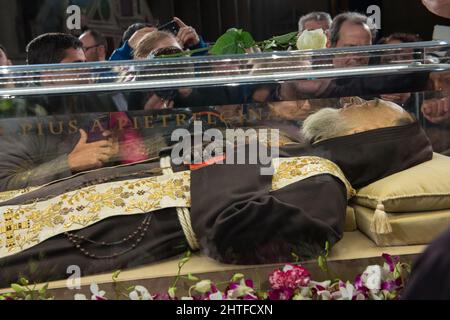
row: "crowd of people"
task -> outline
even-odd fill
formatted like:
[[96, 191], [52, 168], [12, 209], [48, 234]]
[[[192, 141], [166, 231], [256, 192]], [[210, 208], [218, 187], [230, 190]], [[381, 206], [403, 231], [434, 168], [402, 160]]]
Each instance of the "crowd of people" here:
[[[109, 123], [127, 123], [131, 128], [131, 121], [126, 112], [184, 107], [227, 106], [216, 108], [222, 110], [221, 114], [232, 113], [240, 120], [245, 104], [265, 105], [267, 114], [284, 121], [274, 124], [279, 127], [286, 124], [286, 131], [299, 132], [302, 121], [318, 110], [330, 106], [336, 108], [345, 107], [348, 100], [341, 97], [381, 98], [395, 103], [411, 111], [413, 100], [410, 91], [424, 91], [429, 88], [430, 78], [437, 84], [436, 90], [447, 91], [441, 75], [422, 76], [408, 76], [396, 75], [372, 78], [324, 79], [292, 81], [267, 85], [251, 85], [235, 87], [207, 88], [200, 89], [184, 88], [168, 92], [144, 92], [118, 93], [111, 97], [85, 94], [74, 97], [46, 97], [37, 101], [27, 102], [25, 109], [15, 108], [12, 115], [16, 117], [27, 116], [80, 114], [94, 111], [117, 114], [115, 120], [109, 119]], [[26, 48], [28, 65], [93, 62], [152, 59], [161, 55], [206, 48], [207, 44], [193, 27], [174, 17], [178, 32], [161, 31], [157, 26], [143, 23], [133, 24], [124, 32], [121, 45], [108, 58], [108, 43], [103, 35], [91, 29], [85, 31], [78, 37], [64, 33], [52, 33], [40, 35], [31, 41]], [[378, 32], [367, 16], [354, 12], [342, 13], [333, 18], [326, 12], [312, 12], [299, 18], [299, 34], [306, 31], [322, 29], [328, 39], [327, 47], [334, 48], [368, 46], [375, 44], [394, 44], [421, 41], [417, 34], [395, 33], [376, 42]], [[69, 148], [76, 146], [69, 154], [69, 162], [65, 166], [55, 165], [63, 172], [76, 172], [101, 166], [118, 156], [117, 137], [112, 137], [109, 129], [103, 133], [107, 142], [92, 141], [82, 127], [76, 140]], [[438, 125], [450, 121], [450, 97], [444, 97], [424, 100], [422, 107], [423, 116], [431, 123]], [[342, 69], [370, 65], [372, 59], [367, 53], [336, 54], [331, 62], [335, 68]], [[42, 182], [40, 172], [27, 173], [29, 178], [24, 181], [14, 168], [14, 174], [0, 177], [9, 181], [2, 186], [8, 188], [26, 187], [33, 177]], [[380, 63], [387, 64], [403, 61], [414, 61], [416, 52], [407, 49], [379, 57]], [[137, 143], [136, 151], [128, 150], [128, 154], [134, 154], [125, 163], [135, 160], [144, 160], [141, 143]], [[52, 84], [60, 79], [56, 74], [41, 74], [42, 85]], [[2, 65], [11, 65], [5, 49], [0, 46], [0, 61]], [[72, 81], [76, 83], [82, 82], [74, 75]], [[201, 55], [209, 53], [205, 50], [195, 53]], [[310, 66], [312, 61], [299, 61]], [[303, 138], [293, 134], [297, 142]], [[84, 157], [89, 153], [95, 157]]]
[[[162, 49], [168, 52], [174, 52], [206, 48], [208, 46], [194, 28], [175, 17], [174, 20], [178, 28], [178, 33], [174, 34], [167, 31], [160, 31], [157, 26], [141, 23], [133, 24], [124, 32], [121, 45], [108, 57], [109, 48], [106, 38], [100, 33], [95, 30], [87, 30], [77, 39], [72, 35], [60, 33], [44, 34], [31, 41], [27, 47], [27, 64], [46, 64], [84, 62], [93, 62], [125, 60], [142, 60], [158, 56], [158, 51]], [[301, 17], [299, 21], [299, 33], [312, 30], [322, 29], [328, 37], [328, 47], [335, 48], [366, 46], [374, 44], [395, 44], [421, 41], [420, 37], [414, 34], [400, 33], [395, 33], [384, 38], [377, 40], [377, 31], [367, 16], [354, 12], [348, 12], [337, 15], [334, 19], [326, 12], [312, 12]], [[267, 90], [255, 90], [244, 94], [251, 97], [250, 102], [264, 102], [268, 99], [283, 100], [292, 100], [300, 95], [307, 96], [311, 98], [325, 98], [337, 96], [353, 96], [365, 94], [370, 95], [373, 90], [373, 83], [352, 83], [336, 85], [336, 82], [322, 81], [303, 86], [283, 88], [281, 97], [279, 88], [272, 87]], [[425, 117], [432, 123], [438, 124], [447, 120], [450, 116], [450, 99], [440, 99], [424, 104], [422, 111]], [[345, 55], [341, 54], [335, 56], [332, 62], [335, 68], [344, 68], [362, 66], [372, 63], [370, 55], [364, 54], [353, 54]], [[407, 107], [411, 102], [407, 84], [402, 88], [396, 88], [397, 81], [386, 82], [386, 89], [395, 88], [395, 94], [384, 94], [380, 97]], [[177, 105], [176, 101], [165, 101], [157, 96], [149, 94], [144, 101], [138, 101], [138, 109], [158, 109]], [[403, 61], [414, 61], [414, 54], [411, 50], [398, 51], [394, 54], [383, 55], [379, 58], [381, 63], [385, 64]], [[0, 46], [0, 65], [12, 65], [7, 55], [6, 49]], [[192, 96], [187, 100], [181, 100], [184, 106], [193, 106]], [[193, 54], [198, 55], [207, 54], [207, 49]], [[188, 98], [185, 92], [181, 97]]]
[[[219, 88], [205, 88], [200, 91], [190, 88], [183, 88], [169, 94], [158, 92], [119, 93], [109, 98], [102, 98], [97, 95], [82, 95], [69, 99], [65, 97], [47, 97], [38, 102], [26, 103], [25, 109], [14, 108], [12, 116], [59, 115], [78, 113], [89, 113], [95, 104], [95, 112], [109, 112], [122, 114], [122, 120], [128, 117], [125, 113], [130, 111], [153, 110], [182, 107], [203, 107], [207, 105], [227, 105], [227, 111], [236, 110], [235, 114], [239, 119], [244, 103], [267, 105], [267, 112], [276, 117], [291, 122], [295, 120], [302, 121], [317, 110], [331, 105], [336, 108], [345, 106], [347, 100], [336, 98], [358, 96], [368, 98], [379, 98], [396, 103], [411, 112], [413, 107], [414, 101], [410, 92], [430, 90], [430, 83], [436, 86], [434, 90], [445, 91], [449, 89], [441, 74], [421, 76], [392, 76], [371, 78], [329, 79], [292, 81], [270, 85], [259, 85]], [[133, 24], [124, 32], [121, 45], [108, 58], [108, 42], [102, 34], [91, 29], [85, 31], [78, 37], [64, 33], [52, 33], [40, 35], [31, 41], [26, 48], [28, 65], [92, 62], [151, 59], [162, 55], [206, 48], [207, 44], [193, 27], [189, 26], [174, 16], [177, 32], [162, 31], [156, 26], [143, 23]], [[375, 44], [395, 44], [421, 41], [417, 35], [402, 33], [395, 33], [377, 41], [377, 31], [367, 16], [354, 12], [341, 13], [333, 18], [327, 12], [312, 12], [299, 18], [299, 34], [312, 30], [322, 29], [328, 39], [327, 47], [334, 48], [368, 46]], [[450, 117], [450, 97], [444, 97], [426, 99], [422, 104], [421, 112], [430, 123], [437, 125], [448, 123]], [[372, 63], [373, 57], [364, 53], [336, 54], [331, 60], [333, 67], [343, 69], [353, 67], [366, 66]], [[415, 52], [406, 49], [378, 57], [377, 63], [387, 64], [415, 60]], [[91, 166], [97, 166], [106, 162], [118, 152], [112, 141], [95, 148], [93, 154], [99, 154]], [[11, 65], [6, 49], [0, 46], [0, 65]], [[41, 79], [46, 78], [42, 85], [51, 84], [60, 79], [53, 74], [41, 74]], [[431, 1], [423, 1], [427, 7], [445, 11], [445, 6], [433, 6]], [[79, 167], [85, 168], [84, 164], [74, 164], [70, 160], [69, 169], [77, 171]], [[209, 54], [205, 49], [196, 53], [198, 55]], [[80, 140], [86, 133], [80, 128]], [[74, 150], [93, 151], [87, 147]], [[82, 156], [71, 156], [70, 159], [82, 159]], [[78, 84], [77, 75], [71, 81]], [[299, 61], [309, 65], [315, 62]], [[294, 130], [298, 132], [301, 121]], [[109, 130], [104, 134], [109, 137]]]

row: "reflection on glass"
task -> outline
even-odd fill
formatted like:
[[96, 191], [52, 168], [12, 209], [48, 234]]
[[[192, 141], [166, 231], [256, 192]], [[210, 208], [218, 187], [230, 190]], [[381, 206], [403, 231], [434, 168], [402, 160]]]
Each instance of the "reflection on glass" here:
[[[343, 236], [348, 200], [362, 187], [430, 160], [435, 152], [450, 155], [450, 74], [448, 62], [449, 45], [432, 43], [393, 47], [351, 48], [330, 51], [257, 54], [229, 57], [148, 59], [130, 62], [6, 68], [0, 76], [0, 235], [0, 287], [13, 282], [18, 269], [32, 281], [64, 279], [67, 261], [80, 266], [86, 275], [140, 266], [201, 248], [203, 253], [222, 262], [244, 264], [285, 262], [295, 253], [303, 258], [318, 257], [327, 241], [332, 248]], [[272, 169], [259, 163], [214, 165], [238, 156], [241, 150], [253, 150], [259, 155], [277, 150], [272, 175], [261, 175], [261, 169]], [[384, 213], [373, 224], [376, 235], [390, 232]], [[335, 59], [352, 60], [352, 68], [339, 68]], [[25, 261], [36, 260], [39, 270], [33, 274]], [[2, 234], [2, 223], [14, 225]], [[251, 153], [244, 153], [244, 161], [250, 160]], [[182, 228], [190, 225], [194, 232]], [[234, 152], [229, 158], [228, 148]]]

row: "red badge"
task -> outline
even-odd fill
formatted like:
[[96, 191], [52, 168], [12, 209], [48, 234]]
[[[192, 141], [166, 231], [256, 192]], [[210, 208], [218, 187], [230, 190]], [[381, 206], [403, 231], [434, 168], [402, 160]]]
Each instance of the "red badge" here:
[[209, 159], [201, 163], [197, 164], [191, 164], [190, 166], [190, 170], [192, 171], [196, 170], [221, 162], [225, 161], [226, 158], [225, 155], [221, 155]]

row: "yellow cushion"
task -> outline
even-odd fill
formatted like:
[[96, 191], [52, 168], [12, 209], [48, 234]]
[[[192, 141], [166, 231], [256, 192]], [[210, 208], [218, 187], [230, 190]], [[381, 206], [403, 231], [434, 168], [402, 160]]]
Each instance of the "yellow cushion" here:
[[356, 218], [354, 209], [352, 207], [348, 206], [347, 208], [346, 215], [346, 220], [345, 225], [344, 232], [352, 232], [357, 230]]
[[354, 205], [358, 229], [366, 235], [379, 246], [394, 246], [417, 245], [429, 244], [433, 240], [450, 226], [450, 209], [442, 210], [432, 210], [418, 213], [414, 212], [398, 214], [394, 214], [386, 212], [389, 222], [392, 228], [392, 232], [387, 234], [378, 234], [372, 231], [370, 227], [374, 216], [374, 209], [356, 205]]
[[358, 191], [357, 195], [352, 200], [353, 203], [365, 207], [375, 209], [379, 203], [383, 204], [386, 212], [391, 213], [405, 213], [431, 211], [450, 209], [450, 157], [434, 154], [433, 159], [429, 161], [404, 171], [390, 176], [376, 182]]

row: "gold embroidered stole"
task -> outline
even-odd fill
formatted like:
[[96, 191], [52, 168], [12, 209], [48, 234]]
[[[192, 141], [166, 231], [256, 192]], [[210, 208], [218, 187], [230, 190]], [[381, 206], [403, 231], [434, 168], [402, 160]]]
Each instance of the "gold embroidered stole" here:
[[[63, 233], [83, 229], [108, 218], [118, 216], [144, 214], [168, 208], [185, 208], [190, 207], [191, 200], [190, 193], [190, 171], [185, 171], [176, 173], [154, 177], [101, 184], [66, 193], [44, 201], [37, 200], [31, 204], [12, 206], [0, 206], [0, 258], [12, 255], [32, 247], [46, 240]], [[334, 176], [344, 183], [349, 198], [353, 196], [355, 192], [339, 168], [333, 163], [327, 160], [315, 157], [302, 157], [298, 158], [273, 159], [273, 164], [275, 171], [272, 181], [272, 191], [281, 189], [289, 185], [314, 176], [325, 174], [329, 174]], [[10, 194], [0, 193], [0, 199], [10, 198]], [[27, 191], [20, 191], [17, 195], [24, 195]]]
[[0, 193], [0, 203], [10, 200], [22, 195], [35, 191], [41, 187], [31, 187], [25, 189], [15, 190], [3, 192]]
[[337, 178], [345, 185], [347, 192], [347, 198], [348, 200], [355, 196], [356, 192], [352, 187], [350, 183], [346, 178], [344, 174], [338, 166], [329, 160], [317, 157], [298, 157], [294, 158], [281, 158], [273, 159], [272, 162], [275, 172], [272, 181], [272, 191], [278, 190], [296, 182], [315, 176], [323, 174], [329, 174]]
[[142, 179], [124, 181], [101, 184], [84, 188], [57, 196], [51, 199], [25, 205], [0, 207], [0, 258], [11, 255], [32, 247], [50, 238], [66, 232], [79, 230], [111, 217], [147, 213], [171, 207], [190, 207], [190, 172], [179, 172], [169, 176], [160, 176]]

